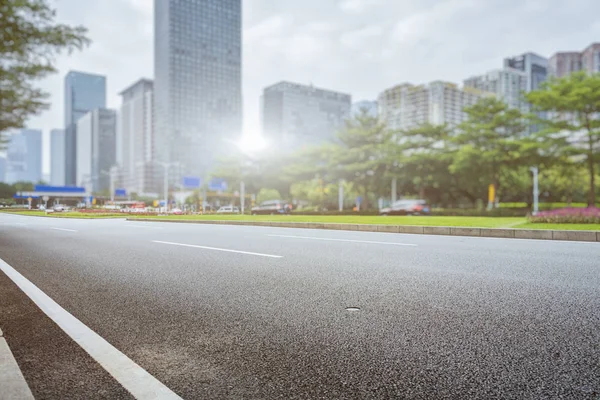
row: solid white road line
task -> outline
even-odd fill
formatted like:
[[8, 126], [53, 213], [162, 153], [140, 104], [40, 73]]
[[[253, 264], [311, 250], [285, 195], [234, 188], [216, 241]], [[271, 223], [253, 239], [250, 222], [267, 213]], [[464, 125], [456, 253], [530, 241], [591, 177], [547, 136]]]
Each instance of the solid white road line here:
[[34, 400], [34, 398], [29, 387], [26, 382], [20, 369], [6, 341], [2, 336], [0, 331], [0, 388], [2, 388], [2, 392], [0, 394], [0, 400], [18, 399], [25, 400]]
[[117, 349], [96, 333], [89, 328], [63, 308], [17, 271], [4, 261], [0, 259], [0, 269], [50, 318], [68, 335], [77, 343], [108, 372], [127, 390], [137, 399], [181, 399], [180, 397]]
[[272, 237], [289, 238], [301, 239], [314, 240], [328, 241], [347, 242], [355, 243], [378, 244], [387, 245], [404, 246], [408, 246], [415, 247], [419, 245], [415, 244], [411, 244], [391, 242], [371, 241], [360, 240], [342, 239], [315, 237], [296, 236], [290, 235], [282, 235], [270, 234], [266, 236]]
[[218, 251], [236, 253], [250, 255], [265, 257], [272, 258], [282, 258], [283, 256], [259, 253], [227, 249], [204, 246], [186, 244], [170, 242], [160, 241], [154, 241], [154, 243], [157, 243], [177, 246], [195, 248]]
[[50, 228], [50, 229], [54, 230], [70, 232], [79, 232], [76, 230], [69, 229], [63, 228], [59, 228], [54, 227]]

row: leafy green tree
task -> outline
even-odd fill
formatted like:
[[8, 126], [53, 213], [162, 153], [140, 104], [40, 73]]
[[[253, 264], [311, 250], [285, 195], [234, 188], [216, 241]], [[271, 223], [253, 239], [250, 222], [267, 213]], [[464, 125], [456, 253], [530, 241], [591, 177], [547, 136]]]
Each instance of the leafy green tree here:
[[280, 200], [281, 198], [281, 194], [276, 189], [262, 188], [258, 193], [256, 197], [256, 200], [258, 204], [262, 203], [263, 202], [271, 200]]
[[0, 182], [0, 199], [7, 199], [11, 198], [15, 195], [17, 191], [15, 187], [6, 183], [2, 182]]
[[[22, 127], [28, 117], [47, 108], [48, 94], [36, 87], [35, 82], [56, 71], [55, 65], [55, 56], [63, 51], [70, 52], [84, 47], [90, 41], [85, 37], [86, 29], [80, 26], [72, 27], [54, 22], [56, 13], [47, 0], [0, 0], [0, 67], [0, 134], [9, 129]], [[6, 139], [2, 139], [0, 146], [6, 145]]]
[[568, 138], [568, 144], [564, 149], [564, 153], [573, 156], [586, 157], [589, 180], [589, 205], [594, 205], [596, 200], [595, 170], [600, 150], [600, 99], [600, 74], [589, 75], [583, 72], [579, 72], [559, 79], [552, 79], [544, 83], [539, 90], [530, 92], [526, 96], [528, 101], [534, 106], [537, 111], [545, 111], [550, 113], [550, 119], [545, 122], [548, 128], [546, 132], [555, 136]]
[[378, 194], [382, 192], [389, 182], [388, 173], [393, 162], [390, 152], [394, 150], [393, 133], [386, 126], [375, 118], [364, 112], [346, 122], [345, 127], [338, 133], [336, 145], [332, 146], [328, 164], [328, 176], [330, 182], [335, 182], [340, 179], [353, 183], [355, 188], [362, 195], [364, 210], [369, 207], [368, 200], [371, 194]]
[[509, 108], [503, 101], [490, 97], [481, 100], [472, 106], [465, 108], [468, 119], [460, 125], [457, 135], [453, 138], [453, 142], [459, 147], [451, 167], [451, 172], [471, 177], [481, 185], [490, 184], [494, 185], [497, 197], [500, 191], [500, 177], [505, 169], [516, 168], [529, 161], [535, 152], [535, 148], [523, 146], [522, 140], [526, 133], [527, 119], [518, 109]]

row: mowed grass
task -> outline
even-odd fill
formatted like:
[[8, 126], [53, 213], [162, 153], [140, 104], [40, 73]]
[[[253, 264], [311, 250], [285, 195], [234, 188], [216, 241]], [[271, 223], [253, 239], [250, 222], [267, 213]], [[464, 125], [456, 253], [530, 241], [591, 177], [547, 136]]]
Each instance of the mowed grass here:
[[225, 215], [183, 215], [173, 216], [134, 216], [130, 218], [145, 218], [159, 220], [169, 220], [240, 221], [293, 222], [337, 223], [358, 224], [402, 225], [429, 226], [475, 227], [486, 228], [505, 228], [538, 229], [585, 230], [600, 230], [600, 224], [529, 224], [525, 218], [519, 217], [475, 217], [441, 216], [430, 217], [424, 216], [390, 216], [386, 217], [378, 216], [309, 216], [291, 215], [283, 216], [279, 215], [271, 216]]
[[256, 216], [244, 215], [181, 215], [157, 216], [146, 216], [131, 214], [108, 213], [104, 214], [91, 214], [72, 212], [46, 214], [42, 211], [9, 211], [4, 211], [13, 214], [58, 218], [78, 218], [91, 219], [114, 218], [129, 218], [134, 219], [141, 218], [162, 221], [176, 220], [221, 221], [253, 221], [276, 222], [305, 222], [328, 223], [363, 224], [396, 225], [431, 226], [471, 227], [490, 228], [506, 228], [548, 230], [595, 230], [600, 231], [600, 224], [557, 224], [529, 223], [525, 217], [474, 217], [452, 216], [390, 216], [386, 217], [380, 216], [313, 216], [291, 215]]

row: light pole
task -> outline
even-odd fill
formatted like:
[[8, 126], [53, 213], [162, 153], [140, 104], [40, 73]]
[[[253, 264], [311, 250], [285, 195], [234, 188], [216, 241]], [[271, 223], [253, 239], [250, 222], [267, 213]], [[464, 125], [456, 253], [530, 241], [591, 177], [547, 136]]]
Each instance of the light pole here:
[[533, 208], [532, 215], [536, 215], [538, 213], [539, 209], [539, 192], [538, 179], [539, 171], [538, 167], [530, 167], [530, 170], [533, 174]]
[[[110, 197], [112, 203], [114, 203], [115, 199], [115, 182], [116, 178], [117, 168], [116, 166], [112, 166], [108, 172], [103, 170], [102, 169], [101, 174], [108, 175], [110, 179], [109, 183]], [[97, 179], [97, 174], [96, 177]]]

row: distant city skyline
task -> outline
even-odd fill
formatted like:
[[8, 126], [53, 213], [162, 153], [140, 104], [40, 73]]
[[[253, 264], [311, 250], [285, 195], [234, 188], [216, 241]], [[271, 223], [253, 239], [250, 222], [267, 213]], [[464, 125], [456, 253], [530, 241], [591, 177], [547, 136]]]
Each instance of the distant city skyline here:
[[[437, 79], [454, 82], [497, 68], [504, 58], [531, 51], [548, 58], [557, 51], [582, 50], [600, 37], [600, 24], [597, 19], [600, 4], [593, 0], [578, 1], [576, 5], [554, 0], [541, 4], [536, 0], [486, 1], [454, 0], [411, 2], [392, 0], [356, 0], [281, 2], [274, 5], [272, 0], [244, 1], [243, 17], [244, 57], [243, 63], [244, 127], [250, 134], [259, 128], [259, 97], [263, 87], [281, 79], [308, 83], [352, 94], [355, 99], [374, 99], [382, 89], [403, 82], [429, 82]], [[100, 2], [82, 2], [78, 0], [62, 0], [56, 3], [59, 22], [87, 25], [93, 44], [84, 51], [58, 57], [57, 66], [59, 72], [42, 81], [40, 86], [51, 94], [51, 109], [30, 119], [27, 127], [44, 129], [45, 141], [45, 171], [49, 170], [49, 130], [63, 127], [62, 77], [71, 69], [95, 72], [107, 76], [107, 107], [118, 108], [120, 103], [118, 92], [141, 77], [153, 78], [153, 6], [150, 0], [107, 0]]]

